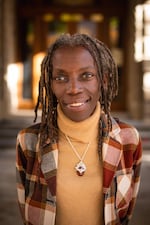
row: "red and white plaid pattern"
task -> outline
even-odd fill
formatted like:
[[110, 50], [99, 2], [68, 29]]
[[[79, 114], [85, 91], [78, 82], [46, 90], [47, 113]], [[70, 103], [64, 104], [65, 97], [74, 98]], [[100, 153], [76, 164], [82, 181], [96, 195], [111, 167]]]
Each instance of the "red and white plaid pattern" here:
[[[58, 151], [58, 147], [57, 143], [53, 144], [47, 144], [41, 151], [38, 144], [39, 128], [39, 123], [33, 126], [25, 129], [18, 134], [16, 147], [17, 151], [16, 159], [17, 177], [17, 182], [18, 200], [24, 224], [37, 225], [55, 225], [56, 205], [56, 179], [57, 171]], [[137, 131], [134, 127], [118, 121], [116, 122], [112, 117], [113, 125], [112, 130], [107, 138], [105, 138], [103, 145], [103, 183], [104, 205], [104, 225], [127, 225], [132, 215], [139, 188], [142, 151], [141, 143], [139, 135]]]

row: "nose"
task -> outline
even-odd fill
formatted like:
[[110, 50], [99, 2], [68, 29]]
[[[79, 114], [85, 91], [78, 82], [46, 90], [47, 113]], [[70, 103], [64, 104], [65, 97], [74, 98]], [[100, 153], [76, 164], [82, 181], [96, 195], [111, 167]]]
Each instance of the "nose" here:
[[74, 95], [79, 93], [82, 92], [82, 88], [83, 90], [81, 82], [74, 78], [72, 80], [71, 78], [67, 84], [67, 94], [71, 94]]

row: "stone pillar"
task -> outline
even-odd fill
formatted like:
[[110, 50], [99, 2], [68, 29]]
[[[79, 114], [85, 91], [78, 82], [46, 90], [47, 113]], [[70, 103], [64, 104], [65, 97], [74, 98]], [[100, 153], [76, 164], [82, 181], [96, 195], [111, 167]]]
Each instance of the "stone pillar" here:
[[127, 28], [127, 48], [125, 49], [128, 49], [126, 53], [127, 55], [127, 60], [126, 65], [128, 69], [127, 72], [128, 81], [126, 93], [127, 95], [127, 109], [131, 118], [138, 119], [142, 119], [143, 115], [143, 93], [142, 84], [143, 78], [142, 63], [139, 63], [135, 62], [134, 55], [134, 51], [135, 31], [135, 20], [134, 16], [135, 8], [136, 5], [142, 3], [137, 0], [133, 0], [131, 1], [129, 0], [128, 3], [129, 7], [128, 12], [128, 17], [127, 15], [128, 21]]
[[0, 119], [2, 119], [8, 117], [11, 111], [11, 106], [10, 95], [9, 90], [7, 84], [7, 66], [10, 64], [15, 62], [16, 56], [16, 34], [17, 36], [16, 27], [16, 0], [0, 0], [0, 56], [1, 54], [0, 61], [0, 111]]
[[4, 65], [3, 50], [3, 36], [2, 38], [3, 34], [3, 0], [0, 0], [0, 120], [3, 116], [3, 108], [4, 92], [3, 88], [4, 82]]

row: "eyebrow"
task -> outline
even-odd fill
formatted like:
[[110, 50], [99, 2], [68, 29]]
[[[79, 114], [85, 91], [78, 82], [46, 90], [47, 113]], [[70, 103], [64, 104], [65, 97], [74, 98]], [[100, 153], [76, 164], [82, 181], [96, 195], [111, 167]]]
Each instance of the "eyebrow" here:
[[[93, 66], [85, 66], [87, 67], [83, 67], [79, 69], [79, 72], [81, 72], [85, 70], [92, 69], [97, 69]], [[63, 69], [59, 68], [52, 68], [54, 69], [58, 72], [63, 72], [67, 73], [67, 71]]]

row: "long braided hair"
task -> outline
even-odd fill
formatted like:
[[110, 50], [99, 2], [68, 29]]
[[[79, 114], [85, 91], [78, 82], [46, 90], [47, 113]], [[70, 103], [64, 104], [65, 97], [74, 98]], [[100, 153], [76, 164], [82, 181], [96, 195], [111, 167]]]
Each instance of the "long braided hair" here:
[[[49, 47], [47, 54], [43, 60], [41, 66], [41, 75], [39, 83], [39, 93], [37, 103], [35, 109], [35, 120], [36, 122], [38, 109], [41, 104], [42, 115], [41, 117], [40, 140], [40, 144], [43, 145], [48, 138], [51, 142], [58, 141], [57, 113], [56, 106], [57, 108], [57, 100], [51, 89], [52, 75], [52, 59], [54, 54], [56, 50], [60, 48], [69, 46], [70, 47], [74, 47], [81, 46], [88, 50], [92, 56], [96, 64], [100, 83], [100, 88], [99, 99], [101, 107], [105, 114], [105, 122], [104, 124], [102, 118], [100, 119], [99, 124], [99, 132], [98, 151], [100, 156], [101, 151], [102, 143], [104, 136], [106, 136], [111, 129], [112, 126], [110, 113], [111, 105], [113, 98], [117, 95], [118, 91], [118, 77], [117, 68], [113, 58], [109, 49], [105, 45], [105, 44], [100, 41], [85, 34], [74, 34], [72, 35], [68, 34], [64, 34], [59, 36], [57, 40]], [[105, 79], [108, 82], [104, 82]]]

